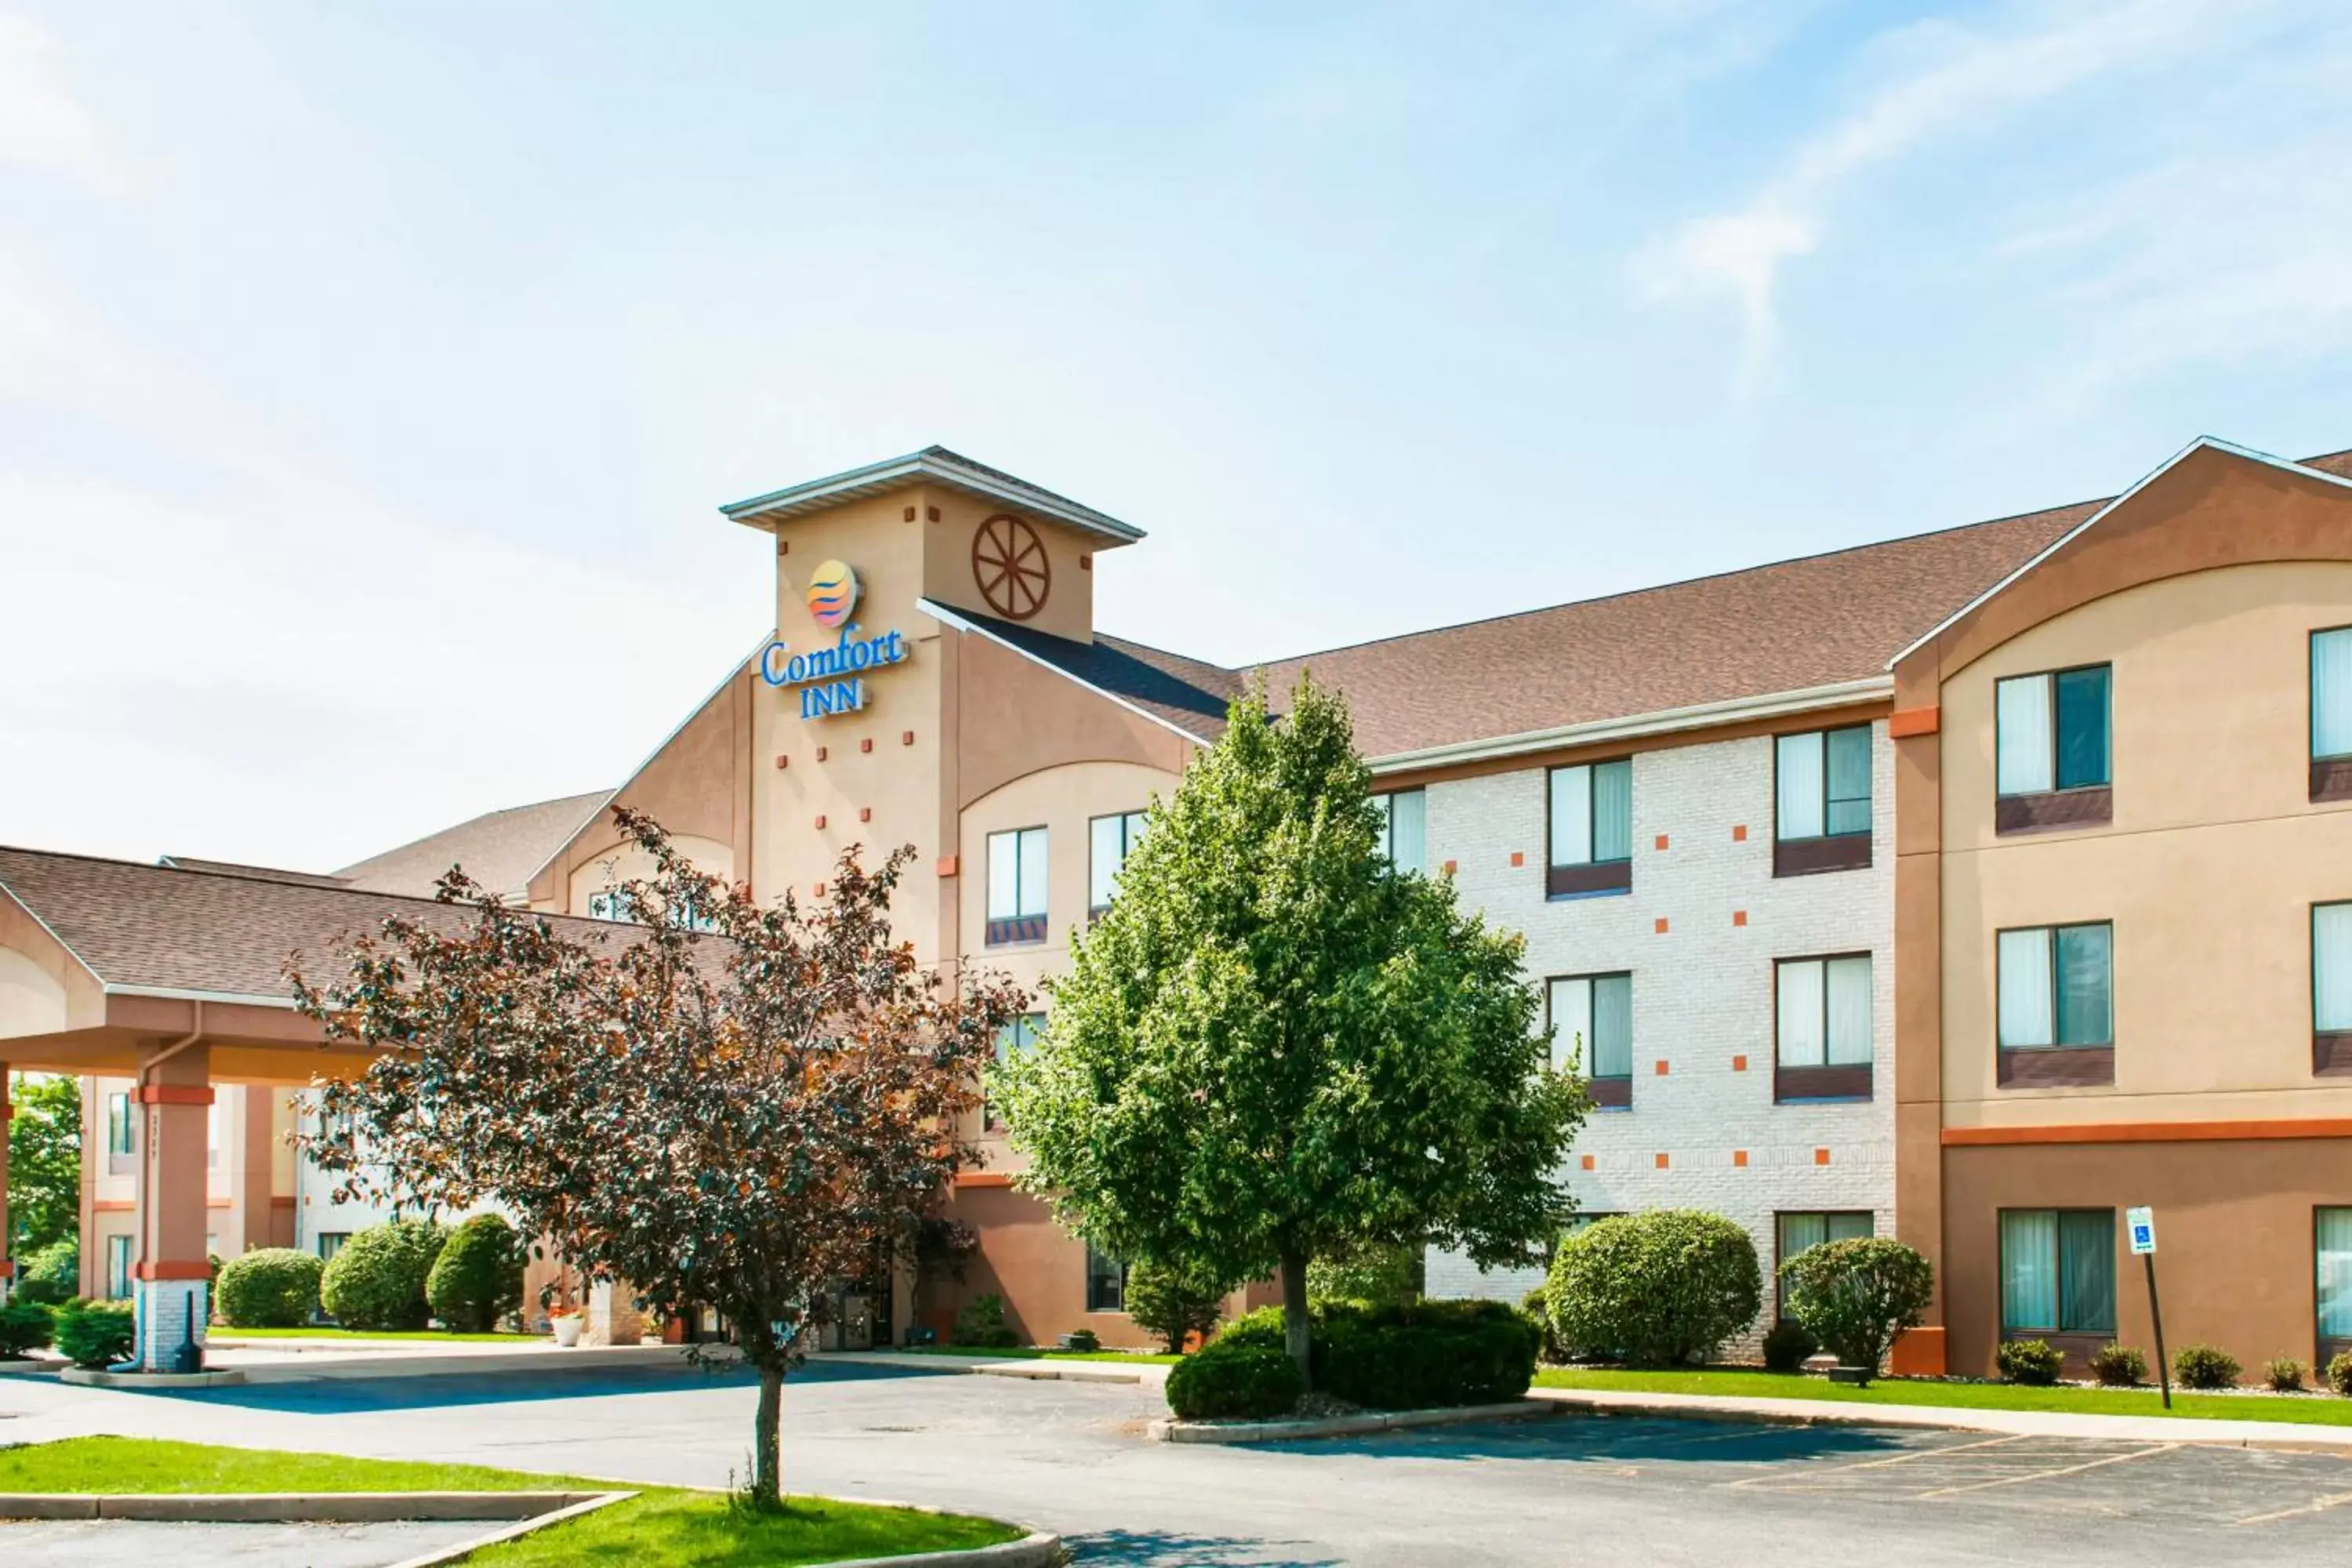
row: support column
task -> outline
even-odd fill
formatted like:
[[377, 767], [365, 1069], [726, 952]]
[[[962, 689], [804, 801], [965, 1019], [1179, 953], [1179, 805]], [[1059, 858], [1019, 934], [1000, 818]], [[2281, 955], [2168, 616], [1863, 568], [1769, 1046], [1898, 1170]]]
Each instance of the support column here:
[[10, 1240], [12, 1231], [8, 1199], [9, 1148], [9, 1131], [14, 1110], [10, 1096], [9, 1065], [0, 1060], [0, 1306], [7, 1305], [15, 1288], [16, 1263]]
[[633, 1293], [625, 1286], [597, 1282], [586, 1293], [582, 1344], [600, 1346], [636, 1345], [642, 1342], [642, 1316], [635, 1307]]
[[198, 1369], [209, 1303], [209, 1265], [205, 1247], [208, 1194], [207, 1122], [214, 1094], [209, 1083], [208, 1047], [200, 1042], [164, 1047], [152, 1058], [135, 1090], [136, 1110], [143, 1123], [137, 1190], [137, 1253], [131, 1286], [138, 1330], [132, 1354], [140, 1371], [160, 1373]]

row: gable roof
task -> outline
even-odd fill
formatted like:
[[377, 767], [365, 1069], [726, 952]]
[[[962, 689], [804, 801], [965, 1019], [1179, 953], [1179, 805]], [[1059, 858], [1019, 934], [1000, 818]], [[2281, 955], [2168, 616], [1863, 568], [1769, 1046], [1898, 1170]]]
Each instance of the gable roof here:
[[165, 855], [158, 859], [159, 866], [181, 870], [247, 877], [303, 885], [335, 888], [350, 886], [342, 877], [180, 856]]
[[602, 790], [488, 813], [353, 864], [334, 874], [340, 881], [363, 890], [415, 897], [430, 897], [439, 878], [455, 863], [483, 888], [519, 899], [531, 876], [614, 795], [614, 790]]
[[768, 528], [803, 515], [922, 482], [937, 483], [1077, 528], [1116, 547], [1145, 537], [1140, 529], [1019, 478], [936, 445], [910, 453], [720, 507], [723, 516], [748, 526]]
[[1122, 639], [1098, 636], [1092, 643], [1078, 642], [1016, 623], [948, 606], [927, 599], [918, 603], [922, 612], [954, 626], [980, 634], [1190, 738], [1202, 739], [1221, 731], [1231, 700], [1241, 690], [1242, 677], [1235, 672]]

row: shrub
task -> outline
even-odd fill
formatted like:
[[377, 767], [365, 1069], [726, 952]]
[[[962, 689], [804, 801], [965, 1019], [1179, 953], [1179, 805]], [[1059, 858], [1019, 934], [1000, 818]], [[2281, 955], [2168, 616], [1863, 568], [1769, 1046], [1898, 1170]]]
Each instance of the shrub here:
[[[1352, 1404], [1376, 1409], [1425, 1408], [1503, 1402], [1524, 1395], [1532, 1380], [1542, 1331], [1536, 1319], [1507, 1303], [1484, 1300], [1428, 1300], [1382, 1307], [1328, 1301], [1315, 1305], [1311, 1316], [1310, 1359], [1317, 1388]], [[1224, 1329], [1209, 1348], [1286, 1352], [1282, 1309], [1271, 1306], [1247, 1314]]]
[[1761, 1278], [1753, 1242], [1742, 1227], [1720, 1215], [1696, 1210], [1662, 1210], [1601, 1220], [1562, 1242], [1552, 1265], [1549, 1294], [1552, 1318], [1562, 1342], [1578, 1351], [1617, 1354], [1638, 1365], [1675, 1365], [1708, 1356], [1722, 1341], [1748, 1326], [1758, 1313]]
[[1539, 1331], [1539, 1357], [1545, 1363], [1560, 1363], [1569, 1360], [1569, 1350], [1559, 1338], [1549, 1310], [1548, 1292], [1545, 1287], [1538, 1286], [1522, 1298], [1521, 1308], [1537, 1324]]
[[520, 1310], [526, 1247], [510, 1224], [499, 1214], [482, 1214], [462, 1222], [450, 1235], [426, 1276], [425, 1297], [434, 1315], [447, 1328], [467, 1332], [488, 1332], [505, 1317]]
[[78, 1241], [68, 1237], [36, 1250], [22, 1261], [14, 1299], [21, 1303], [59, 1306], [78, 1297], [79, 1289], [79, 1260]]
[[1097, 1335], [1092, 1330], [1081, 1329], [1063, 1336], [1062, 1349], [1075, 1352], [1090, 1353], [1100, 1350], [1100, 1342]]
[[271, 1247], [247, 1252], [226, 1265], [219, 1277], [215, 1292], [216, 1308], [225, 1324], [244, 1328], [295, 1328], [308, 1321], [319, 1305], [323, 1264], [313, 1255], [294, 1249]]
[[1229, 1332], [1173, 1366], [1165, 1388], [1171, 1408], [1182, 1419], [1261, 1419], [1288, 1413], [1303, 1395], [1306, 1387], [1296, 1364], [1279, 1346], [1234, 1342]]
[[1309, 1300], [1357, 1301], [1373, 1305], [1402, 1304], [1417, 1300], [1423, 1292], [1424, 1250], [1421, 1246], [1372, 1244], [1337, 1258], [1313, 1259], [1307, 1268], [1307, 1283]]
[[54, 1342], [57, 1349], [79, 1368], [100, 1370], [130, 1357], [135, 1335], [133, 1310], [129, 1305], [102, 1302], [73, 1301], [57, 1309], [54, 1314]]
[[2090, 1368], [2096, 1381], [2103, 1385], [2114, 1387], [2134, 1386], [2146, 1381], [2148, 1370], [2147, 1358], [2140, 1351], [2111, 1342], [2104, 1346], [2090, 1358]]
[[2267, 1386], [2275, 1393], [2294, 1393], [2303, 1389], [2308, 1370], [2305, 1363], [2291, 1357], [2281, 1357], [2269, 1360], [2264, 1365], [2264, 1376]]
[[322, 1305], [343, 1327], [362, 1331], [407, 1331], [425, 1328], [429, 1315], [425, 1284], [447, 1236], [443, 1227], [425, 1220], [397, 1220], [354, 1233], [326, 1265], [321, 1286]]
[[954, 1345], [991, 1348], [1008, 1348], [1020, 1344], [1020, 1337], [1006, 1321], [1003, 1296], [992, 1292], [979, 1295], [966, 1304], [958, 1314], [950, 1341]]
[[20, 1359], [52, 1342], [54, 1329], [52, 1309], [44, 1303], [16, 1300], [0, 1306], [0, 1359]]
[[2328, 1362], [2325, 1370], [2325, 1379], [2328, 1387], [2339, 1395], [2352, 1397], [2352, 1350], [2338, 1353]]
[[2218, 1389], [2234, 1386], [2241, 1372], [2240, 1363], [2225, 1352], [2203, 1343], [2191, 1343], [2181, 1348], [2173, 1357], [2173, 1379], [2185, 1389]]
[[1820, 1347], [1813, 1335], [1795, 1318], [1783, 1318], [1762, 1339], [1762, 1357], [1767, 1370], [1783, 1373], [1799, 1372], [1807, 1359], [1815, 1354]]
[[2017, 1384], [2045, 1386], [2057, 1384], [2063, 1365], [2063, 1353], [2045, 1340], [2029, 1339], [2002, 1343], [1997, 1353], [1997, 1364], [2002, 1376]]
[[1864, 1236], [1808, 1247], [1782, 1266], [1791, 1312], [1844, 1366], [1861, 1369], [1864, 1382], [1876, 1375], [1897, 1336], [1921, 1322], [1933, 1297], [1933, 1268], [1918, 1251], [1894, 1238]]
[[1130, 1319], [1139, 1327], [1160, 1337], [1171, 1353], [1181, 1353], [1190, 1334], [1208, 1335], [1222, 1319], [1223, 1289], [1177, 1268], [1139, 1258], [1129, 1266], [1124, 1303]]

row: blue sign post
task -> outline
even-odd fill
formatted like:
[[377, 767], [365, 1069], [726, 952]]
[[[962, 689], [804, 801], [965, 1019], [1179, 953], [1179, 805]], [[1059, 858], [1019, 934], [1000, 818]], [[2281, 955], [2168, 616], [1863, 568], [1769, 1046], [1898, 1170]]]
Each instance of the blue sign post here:
[[2163, 1408], [2170, 1410], [2169, 1371], [2164, 1342], [2154, 1262], [2157, 1247], [2151, 1207], [2137, 1206], [2126, 1209], [2126, 1225], [2131, 1253], [2142, 1257], [2145, 1268], [2158, 1369]]

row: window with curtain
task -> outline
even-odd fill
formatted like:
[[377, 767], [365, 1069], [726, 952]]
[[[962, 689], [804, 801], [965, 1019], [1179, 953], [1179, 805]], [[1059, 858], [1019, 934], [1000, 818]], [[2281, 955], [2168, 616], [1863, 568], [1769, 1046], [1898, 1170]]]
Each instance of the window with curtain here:
[[1087, 1281], [1087, 1311], [1091, 1312], [1118, 1312], [1125, 1310], [1124, 1297], [1128, 1268], [1125, 1263], [1101, 1251], [1089, 1241], [1086, 1252]]
[[2352, 1206], [2324, 1206], [2315, 1210], [2315, 1293], [2318, 1335], [2323, 1342], [2333, 1342], [2328, 1352], [2352, 1348]]
[[[1776, 1216], [1778, 1266], [1782, 1266], [1811, 1247], [1830, 1242], [1874, 1236], [1875, 1216], [1870, 1211], [1823, 1211], [1820, 1212], [1784, 1212]], [[1777, 1299], [1785, 1310], [1785, 1284], [1781, 1284]]]
[[135, 1153], [135, 1122], [132, 1115], [131, 1095], [127, 1092], [115, 1092], [108, 1097], [108, 1152], [110, 1156], [124, 1157]]
[[2110, 784], [2110, 667], [2103, 665], [2001, 679], [1996, 684], [1996, 768], [1998, 795], [2012, 797]]
[[1549, 983], [1548, 998], [1553, 1028], [1552, 1064], [1558, 1071], [1578, 1063], [1591, 1084], [1596, 1103], [1606, 1110], [1629, 1108], [1633, 1068], [1630, 973], [1555, 978]]
[[2099, 923], [2011, 930], [1998, 933], [1998, 1043], [2005, 1051], [2112, 1046], [2113, 1042], [2112, 969], [2112, 924]]
[[988, 896], [985, 942], [990, 945], [1044, 941], [1046, 931], [1047, 893], [1047, 829], [1039, 826], [991, 833], [986, 839]]
[[1139, 811], [1094, 817], [1089, 824], [1089, 910], [1097, 916], [1108, 908], [1116, 892], [1118, 877], [1143, 831], [1145, 814]]
[[1776, 741], [1776, 835], [1781, 841], [1866, 834], [1871, 831], [1871, 728], [1863, 725], [1778, 737]]
[[2352, 1032], [2352, 901], [2315, 905], [2312, 917], [2312, 961], [2315, 1032], [2324, 1033]]
[[331, 1260], [350, 1238], [351, 1232], [318, 1232], [314, 1238], [314, 1247], [317, 1257], [323, 1262]]
[[131, 1295], [133, 1237], [128, 1235], [114, 1235], [107, 1237], [105, 1289], [108, 1299], [121, 1300]]
[[1416, 789], [1372, 795], [1372, 803], [1381, 818], [1378, 845], [1379, 851], [1397, 871], [1426, 871], [1425, 817], [1425, 791]]
[[1548, 778], [1549, 894], [1554, 898], [1630, 890], [1632, 766], [1631, 758], [1610, 762], [1551, 769]]
[[1864, 1099], [1872, 1093], [1873, 998], [1871, 958], [1867, 953], [1782, 961], [1776, 963], [1776, 1100]]
[[2352, 756], [2352, 626], [2315, 632], [2310, 637], [2311, 753], [2315, 760]]
[[2115, 1222], [2113, 1210], [2003, 1210], [1999, 1216], [2003, 1334], [2113, 1333], [2115, 1329]]
[[[1032, 1047], [1041, 1033], [1045, 1016], [1043, 1013], [1031, 1013], [1017, 1016], [1001, 1027], [994, 1045], [994, 1059], [1000, 1064], [1007, 1062], [1013, 1055]], [[983, 1096], [982, 1113], [983, 1126], [990, 1129], [1002, 1128], [1004, 1124], [994, 1105]]]

